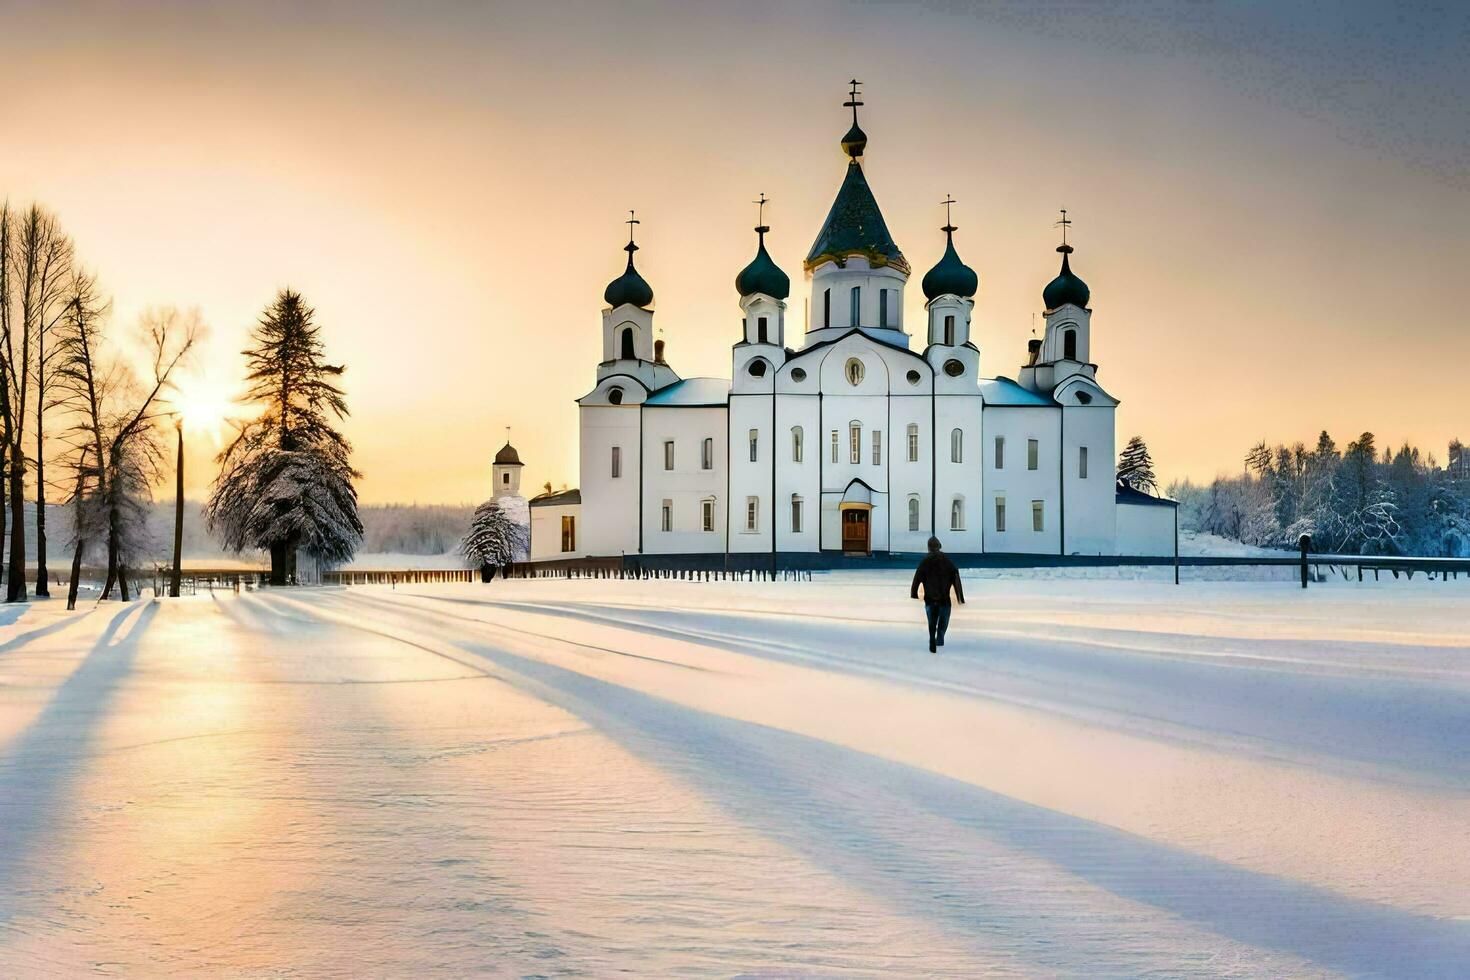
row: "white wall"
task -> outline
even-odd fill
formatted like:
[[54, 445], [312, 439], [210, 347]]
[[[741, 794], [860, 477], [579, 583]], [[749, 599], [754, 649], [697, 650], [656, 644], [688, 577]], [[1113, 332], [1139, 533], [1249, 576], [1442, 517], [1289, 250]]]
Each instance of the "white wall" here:
[[[1054, 407], [987, 406], [984, 413], [982, 452], [984, 548], [988, 552], [1013, 553], [1059, 553], [1058, 473], [1060, 412]], [[1004, 495], [1007, 506], [1006, 531], [997, 531], [995, 517], [995, 499]], [[1036, 499], [1044, 502], [1043, 532], [1033, 531], [1032, 503]], [[1006, 443], [1003, 469], [994, 467], [994, 439], [1004, 435]], [[1038, 470], [1028, 470], [1028, 439], [1038, 439]]]
[[[626, 403], [622, 406], [582, 405], [579, 410], [580, 452], [580, 486], [583, 518], [580, 534], [584, 554], [591, 556], [612, 556], [638, 553], [638, 519], [640, 443], [640, 405]], [[611, 477], [611, 449], [614, 445], [622, 448], [621, 476], [615, 479]], [[633, 395], [636, 386], [630, 384], [629, 396]], [[641, 401], [641, 388], [636, 391]]]
[[[671, 407], [650, 406], [643, 409], [643, 449], [645, 464], [643, 483], [643, 551], [647, 554], [723, 553], [726, 535], [726, 518], [729, 502], [726, 498], [727, 449], [726, 408], [693, 406]], [[702, 531], [702, 501], [715, 501], [715, 528], [708, 532]], [[705, 438], [712, 439], [713, 457], [711, 470], [702, 469], [702, 444]], [[671, 501], [672, 531], [662, 531], [662, 501]], [[674, 442], [674, 469], [665, 471], [664, 442]]]
[[[1065, 549], [1068, 554], [1101, 555], [1116, 553], [1116, 493], [1115, 486], [1114, 409], [1112, 405], [1095, 404], [1087, 407], [1069, 405], [1062, 408], [1065, 449], [1062, 462], [1065, 491]], [[1080, 448], [1086, 446], [1088, 451], [1087, 478], [1080, 478]]]
[[1127, 504], [1116, 504], [1117, 553], [1121, 555], [1138, 556], [1173, 556], [1175, 544], [1175, 509], [1166, 506]]
[[[531, 536], [530, 558], [534, 561], [576, 558], [583, 558], [581, 504], [567, 504], [534, 506], [530, 508]], [[562, 519], [566, 515], [575, 520], [575, 549], [569, 553], [561, 550]]]

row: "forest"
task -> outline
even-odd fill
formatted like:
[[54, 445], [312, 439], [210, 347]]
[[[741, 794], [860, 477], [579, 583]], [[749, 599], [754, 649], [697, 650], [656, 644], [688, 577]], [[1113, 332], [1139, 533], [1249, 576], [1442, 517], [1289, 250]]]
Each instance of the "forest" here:
[[1374, 434], [1366, 431], [1341, 450], [1325, 430], [1313, 446], [1258, 443], [1245, 454], [1241, 473], [1200, 485], [1185, 480], [1172, 483], [1165, 494], [1180, 502], [1180, 526], [1262, 547], [1297, 548], [1300, 534], [1311, 534], [1313, 551], [1322, 553], [1470, 557], [1470, 456], [1458, 439], [1450, 443], [1446, 465], [1441, 465], [1433, 454], [1407, 444], [1379, 451]]

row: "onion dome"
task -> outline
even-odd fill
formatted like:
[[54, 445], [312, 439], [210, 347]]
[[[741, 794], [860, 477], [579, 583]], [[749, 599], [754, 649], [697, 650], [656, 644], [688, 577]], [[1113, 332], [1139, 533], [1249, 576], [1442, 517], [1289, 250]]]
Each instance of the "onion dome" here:
[[978, 288], [978, 275], [959, 258], [953, 246], [953, 231], [957, 230], [955, 226], [947, 225], [942, 229], [947, 235], [946, 249], [939, 262], [924, 275], [922, 282], [922, 289], [927, 299], [933, 300], [942, 295], [950, 294], [966, 298], [973, 297]]
[[1068, 303], [1086, 309], [1090, 299], [1090, 289], [1084, 281], [1070, 270], [1068, 256], [1074, 251], [1070, 245], [1063, 244], [1056, 249], [1063, 255], [1060, 274], [1043, 289], [1043, 302], [1046, 310], [1054, 310]]
[[604, 292], [604, 300], [611, 307], [615, 308], [624, 304], [630, 304], [645, 309], [652, 306], [654, 296], [652, 288], [634, 268], [634, 253], [639, 249], [633, 240], [631, 231], [633, 226], [639, 223], [630, 211], [630, 239], [624, 250], [628, 252], [628, 260], [626, 270], [621, 276], [609, 283]]
[[841, 143], [842, 149], [851, 159], [855, 160], [864, 154], [868, 138], [855, 119], [850, 128], [842, 138]]
[[769, 227], [762, 225], [753, 229], [759, 234], [757, 255], [736, 277], [735, 285], [740, 295], [745, 296], [758, 293], [766, 294], [778, 300], [784, 300], [789, 296], [790, 286], [789, 277], [773, 262], [764, 245], [764, 234], [769, 231]]
[[507, 442], [497, 453], [494, 458], [494, 464], [499, 465], [523, 465], [519, 457], [517, 450]]

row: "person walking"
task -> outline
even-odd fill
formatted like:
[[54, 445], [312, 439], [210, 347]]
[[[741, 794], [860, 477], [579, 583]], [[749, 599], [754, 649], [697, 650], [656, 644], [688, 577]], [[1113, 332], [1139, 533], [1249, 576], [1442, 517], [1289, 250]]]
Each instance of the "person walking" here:
[[965, 602], [959, 571], [950, 558], [942, 552], [939, 538], [931, 536], [928, 540], [928, 553], [918, 565], [911, 585], [911, 598], [919, 598], [920, 584], [924, 589], [924, 602], [929, 635], [929, 651], [936, 654], [938, 646], [943, 646], [951, 611], [950, 589], [961, 604]]

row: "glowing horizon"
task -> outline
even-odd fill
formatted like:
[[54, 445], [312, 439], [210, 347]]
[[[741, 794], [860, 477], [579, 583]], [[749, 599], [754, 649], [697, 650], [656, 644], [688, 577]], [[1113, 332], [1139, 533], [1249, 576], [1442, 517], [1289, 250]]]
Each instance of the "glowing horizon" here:
[[[1180, 10], [1175, 19], [1012, 4], [969, 10], [908, 5], [579, 8], [437, 5], [427, 14], [378, 5], [235, 8], [156, 4], [6, 7], [3, 51], [20, 79], [48, 70], [44, 97], [6, 99], [0, 122], [15, 139], [0, 160], [0, 194], [53, 208], [114, 300], [115, 338], [149, 305], [199, 306], [212, 334], [183, 385], [191, 496], [202, 496], [231, 399], [243, 388], [241, 348], [261, 309], [288, 283], [315, 307], [331, 361], [344, 363], [362, 501], [474, 502], [490, 494], [490, 462], [508, 424], [527, 467], [523, 487], [577, 485], [575, 405], [599, 360], [601, 289], [622, 270], [626, 210], [640, 212], [638, 267], [652, 285], [670, 362], [682, 376], [726, 376], [740, 317], [732, 281], [754, 252], [755, 196], [767, 193], [768, 251], [794, 281], [787, 322], [802, 325], [808, 288], [799, 266], [841, 180], [847, 78], [865, 79], [866, 171], [889, 228], [914, 269], [905, 314], [911, 335], [923, 320], [918, 280], [942, 253], [943, 197], [955, 196], [956, 248], [981, 277], [974, 319], [983, 375], [1015, 376], [1056, 259], [1055, 210], [1069, 208], [1074, 269], [1092, 286], [1098, 379], [1119, 398], [1118, 441], [1143, 434], [1165, 480], [1234, 471], [1255, 441], [1312, 443], [1324, 427], [1343, 445], [1368, 429], [1386, 446], [1411, 441], [1443, 460], [1446, 443], [1470, 431], [1454, 413], [1455, 366], [1470, 360], [1470, 335], [1438, 310], [1468, 242], [1466, 67], [1453, 57], [1453, 35], [1404, 37], [1368, 7], [1344, 13], [1344, 25], [1300, 25], [1295, 14]], [[1416, 93], [1408, 108], [1383, 92], [1334, 89], [1333, 61], [1345, 44]], [[734, 38], [759, 39], [757, 61]]]

